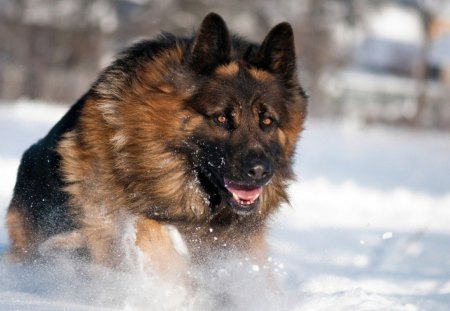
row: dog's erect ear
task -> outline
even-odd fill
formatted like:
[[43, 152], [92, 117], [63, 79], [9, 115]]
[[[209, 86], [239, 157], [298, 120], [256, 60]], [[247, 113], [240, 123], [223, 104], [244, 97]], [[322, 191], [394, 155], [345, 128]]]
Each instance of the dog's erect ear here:
[[218, 65], [227, 62], [229, 59], [231, 47], [231, 37], [224, 21], [217, 13], [209, 13], [204, 19], [199, 29], [192, 48], [191, 65], [196, 72], [203, 74], [211, 70]]
[[286, 80], [288, 81], [292, 79], [296, 73], [296, 61], [294, 39], [293, 31], [291, 25], [286, 22], [274, 26], [264, 40], [258, 52], [257, 52], [255, 61], [257, 66], [263, 68], [280, 75]]

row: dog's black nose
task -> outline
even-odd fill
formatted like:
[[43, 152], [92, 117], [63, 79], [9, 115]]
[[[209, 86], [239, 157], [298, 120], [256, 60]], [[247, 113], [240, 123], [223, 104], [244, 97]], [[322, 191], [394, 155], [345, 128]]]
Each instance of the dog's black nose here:
[[259, 163], [254, 165], [249, 169], [247, 173], [250, 178], [254, 181], [256, 182], [260, 182], [271, 176], [271, 170], [270, 165], [262, 163]]
[[252, 178], [256, 179], [260, 179], [264, 178], [267, 174], [267, 172], [263, 165], [255, 165], [255, 166], [251, 168], [248, 172], [248, 175]]

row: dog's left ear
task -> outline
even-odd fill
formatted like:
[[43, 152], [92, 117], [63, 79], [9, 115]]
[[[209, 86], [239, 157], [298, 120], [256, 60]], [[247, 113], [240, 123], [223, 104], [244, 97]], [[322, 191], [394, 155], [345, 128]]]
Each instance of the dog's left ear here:
[[223, 19], [217, 13], [209, 13], [204, 19], [199, 29], [192, 48], [191, 61], [191, 65], [195, 71], [202, 74], [211, 71], [216, 66], [225, 62], [229, 59], [231, 48], [231, 38], [227, 27]]
[[291, 81], [296, 73], [296, 62], [294, 38], [293, 30], [290, 24], [286, 22], [283, 22], [273, 27], [264, 40], [256, 54], [256, 59], [254, 60], [258, 66], [280, 75], [287, 81]]

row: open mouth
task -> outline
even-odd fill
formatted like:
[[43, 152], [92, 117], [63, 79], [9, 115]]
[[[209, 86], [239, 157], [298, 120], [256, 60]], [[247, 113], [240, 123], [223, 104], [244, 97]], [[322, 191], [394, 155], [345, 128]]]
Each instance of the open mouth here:
[[228, 179], [221, 176], [217, 171], [211, 169], [203, 170], [204, 175], [209, 182], [218, 190], [220, 195], [237, 215], [248, 215], [255, 211], [259, 205], [259, 199], [263, 190], [263, 186], [255, 185], [250, 185]]
[[258, 206], [259, 200], [258, 200], [262, 192], [263, 188], [262, 186], [253, 186], [243, 185], [233, 181], [225, 179], [224, 181], [224, 185], [230, 195], [227, 200], [230, 206], [234, 209], [236, 213], [241, 214], [248, 214], [252, 212]]

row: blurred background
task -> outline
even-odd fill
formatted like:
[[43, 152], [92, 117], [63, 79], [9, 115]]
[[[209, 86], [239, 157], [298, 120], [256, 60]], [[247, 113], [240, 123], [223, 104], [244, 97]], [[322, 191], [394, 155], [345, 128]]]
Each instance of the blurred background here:
[[[283, 206], [269, 233], [273, 270], [290, 299], [287, 307], [276, 305], [245, 280], [255, 278], [255, 269], [238, 276], [229, 290], [245, 310], [332, 310], [449, 311], [450, 300], [450, 130], [450, 0], [290, 0], [264, 1], [240, 0], [0, 0], [0, 276], [0, 310], [109, 310], [114, 310], [128, 304], [127, 310], [161, 309], [154, 288], [165, 290], [159, 284], [121, 275], [114, 276], [101, 270], [101, 276], [80, 273], [65, 262], [48, 268], [23, 269], [4, 265], [1, 256], [9, 246], [9, 239], [3, 222], [12, 194], [21, 154], [47, 132], [96, 79], [100, 71], [112, 61], [115, 54], [139, 38], [156, 36], [161, 30], [183, 35], [193, 33], [206, 14], [212, 11], [219, 13], [233, 31], [259, 42], [276, 23], [288, 20], [294, 27], [301, 81], [310, 96], [310, 113], [297, 152], [294, 169], [299, 179], [290, 186], [291, 206]], [[172, 310], [208, 310], [191, 301], [192, 309], [176, 308]]]
[[430, 0], [291, 0], [267, 1], [237, 0], [222, 1], [213, 0], [0, 0], [0, 100], [4, 103], [23, 98], [61, 103], [72, 103], [87, 90], [98, 74], [113, 58], [114, 54], [140, 37], [154, 36], [162, 30], [179, 34], [190, 34], [208, 12], [214, 11], [222, 15], [232, 30], [253, 40], [261, 40], [272, 26], [281, 21], [289, 21], [295, 29], [301, 81], [311, 97], [310, 114], [316, 117], [339, 117], [350, 118], [366, 123], [379, 123], [450, 130], [450, 107], [448, 100], [450, 93], [450, 1]]

